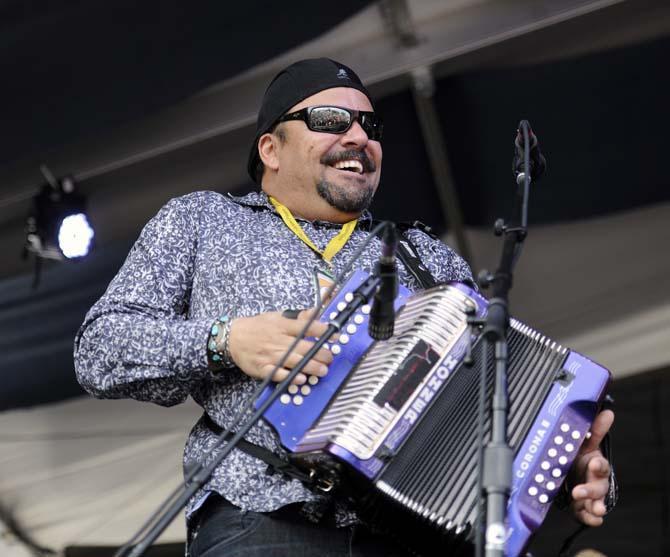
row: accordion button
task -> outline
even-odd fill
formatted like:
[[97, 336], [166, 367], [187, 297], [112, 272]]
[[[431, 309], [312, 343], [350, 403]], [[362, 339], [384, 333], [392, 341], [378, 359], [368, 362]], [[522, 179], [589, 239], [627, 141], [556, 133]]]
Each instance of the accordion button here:
[[548, 451], [548, 456], [551, 458], [553, 458], [557, 456], [557, 450], [554, 448], [550, 448]]
[[559, 478], [562, 474], [562, 473], [561, 469], [557, 468], [554, 468], [552, 471], [552, 476], [555, 478]]
[[293, 403], [298, 406], [302, 404], [304, 400], [302, 396], [300, 395], [295, 395], [293, 398]]
[[291, 401], [291, 399], [290, 395], [286, 394], [282, 394], [280, 398], [280, 402], [284, 404], [289, 404]]
[[371, 306], [367, 304], [362, 306], [361, 310], [363, 313], [364, 314], [369, 314], [371, 310]]
[[528, 494], [534, 497], [535, 496], [537, 495], [538, 491], [537, 487], [533, 486], [530, 486], [528, 490]]
[[572, 452], [574, 449], [574, 445], [571, 443], [569, 443], [565, 445], [565, 450], [568, 452]]
[[311, 385], [315, 385], [319, 382], [319, 378], [318, 376], [310, 375], [308, 378], [308, 383]]
[[544, 494], [544, 493], [540, 495], [538, 499], [539, 499], [540, 503], [544, 504], [548, 502], [548, 498], [547, 494]]
[[552, 481], [548, 481], [550, 482], [547, 482], [546, 487], [548, 490], [552, 491], [556, 488], [556, 484]]
[[347, 344], [349, 341], [349, 335], [347, 335], [346, 333], [342, 333], [339, 338], [339, 342], [342, 344]]
[[345, 301], [347, 302], [351, 302], [353, 299], [353, 295], [351, 292], [347, 292], [344, 297]]
[[561, 431], [566, 432], [567, 432], [571, 429], [570, 428], [569, 424], [565, 423], [563, 423], [560, 427]]
[[539, 473], [535, 475], [535, 480], [537, 483], [541, 483], [544, 481], [544, 477], [543, 474], [539, 474]]
[[544, 470], [549, 470], [550, 466], [551, 466], [549, 462], [547, 461], [543, 461], [541, 464], [541, 468]]
[[357, 327], [353, 324], [349, 324], [346, 329], [348, 333], [352, 335], [356, 333], [357, 329]]
[[330, 313], [329, 318], [329, 319], [333, 320], [334, 319], [338, 316], [338, 312], [334, 311]]
[[563, 442], [563, 437], [559, 435], [554, 438], [554, 443], [557, 445], [561, 445]]
[[356, 314], [354, 317], [354, 323], [355, 323], [359, 325], [363, 323], [364, 319], [363, 315], [359, 314]]
[[562, 465], [566, 465], [568, 460], [566, 456], [561, 456], [558, 460], [559, 464]]
[[346, 307], [348, 305], [344, 302], [342, 301], [337, 304], [337, 308], [339, 311], [343, 311]]
[[574, 430], [571, 435], [574, 440], [578, 440], [579, 439], [581, 435], [579, 431], [575, 430]]
[[331, 347], [331, 352], [336, 355], [341, 353], [341, 347], [338, 345], [336, 344]]
[[298, 386], [294, 384], [290, 384], [288, 388], [288, 393], [292, 394], [296, 394], [298, 391]]
[[310, 386], [307, 385], [303, 385], [300, 390], [303, 396], [304, 395], [308, 395], [311, 393], [311, 389]]

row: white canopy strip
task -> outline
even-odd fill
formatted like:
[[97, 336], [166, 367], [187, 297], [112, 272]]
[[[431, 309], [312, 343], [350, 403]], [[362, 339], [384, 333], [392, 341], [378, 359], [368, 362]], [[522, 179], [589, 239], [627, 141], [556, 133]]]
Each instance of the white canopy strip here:
[[[670, 364], [670, 288], [670, 258], [668, 252], [670, 205], [666, 203], [584, 221], [531, 227], [515, 276], [511, 297], [511, 314], [555, 340], [597, 361], [611, 370], [616, 378]], [[477, 258], [476, 267], [494, 270], [498, 262], [501, 242], [490, 230], [469, 229], [468, 239]]]
[[[201, 412], [193, 402], [169, 408], [128, 400], [103, 401], [84, 398], [63, 403], [0, 414], [0, 502], [12, 511], [18, 522], [36, 543], [59, 551], [69, 545], [117, 545], [126, 541], [182, 479], [181, 456], [187, 433]], [[161, 538], [161, 542], [182, 541], [186, 538], [183, 520], [177, 519]]]

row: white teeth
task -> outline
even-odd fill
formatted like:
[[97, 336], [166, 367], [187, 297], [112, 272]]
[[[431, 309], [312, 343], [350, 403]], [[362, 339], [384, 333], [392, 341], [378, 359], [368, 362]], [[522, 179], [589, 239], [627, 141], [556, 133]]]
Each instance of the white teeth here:
[[341, 161], [334, 164], [334, 168], [339, 169], [352, 169], [359, 173], [363, 173], [363, 167], [362, 163], [356, 160], [347, 160], [345, 161]]

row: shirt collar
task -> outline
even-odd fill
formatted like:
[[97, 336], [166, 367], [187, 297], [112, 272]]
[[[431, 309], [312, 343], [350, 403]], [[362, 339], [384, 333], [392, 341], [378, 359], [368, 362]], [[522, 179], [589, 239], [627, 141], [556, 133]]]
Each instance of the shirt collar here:
[[[277, 214], [276, 210], [270, 202], [266, 193], [261, 190], [251, 192], [245, 195], [237, 196], [228, 193], [228, 197], [234, 202], [238, 204], [256, 209], [265, 209]], [[361, 214], [358, 219], [358, 228], [365, 230], [370, 230], [372, 222], [372, 214], [366, 209]], [[319, 220], [313, 221], [296, 217], [296, 220], [303, 222], [309, 222], [315, 226], [328, 227], [341, 227], [341, 223], [334, 223]]]

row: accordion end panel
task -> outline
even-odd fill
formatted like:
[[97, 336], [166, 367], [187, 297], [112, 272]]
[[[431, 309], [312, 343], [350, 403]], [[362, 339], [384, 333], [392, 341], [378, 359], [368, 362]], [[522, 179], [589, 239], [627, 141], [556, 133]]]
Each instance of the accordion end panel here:
[[611, 377], [609, 371], [576, 352], [569, 352], [561, 370], [539, 413], [517, 450], [513, 467], [513, 485], [508, 507], [510, 518], [506, 548], [509, 555], [519, 555], [547, 514], [549, 506], [556, 496], [568, 473], [581, 446], [588, 436], [590, 427], [604, 397]]

